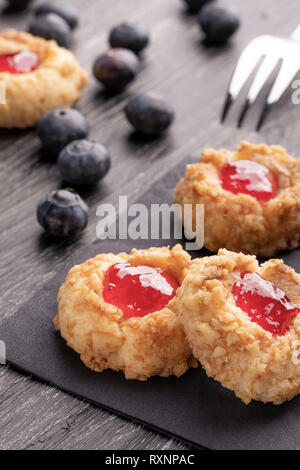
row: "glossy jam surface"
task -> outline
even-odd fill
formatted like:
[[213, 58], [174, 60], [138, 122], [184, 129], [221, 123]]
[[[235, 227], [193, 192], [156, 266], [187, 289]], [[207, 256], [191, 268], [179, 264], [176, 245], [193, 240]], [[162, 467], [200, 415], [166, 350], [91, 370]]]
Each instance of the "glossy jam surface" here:
[[38, 68], [39, 64], [39, 60], [37, 55], [29, 51], [23, 51], [18, 53], [8, 54], [0, 54], [0, 72], [6, 72], [14, 74], [28, 73], [33, 71]]
[[271, 282], [265, 280], [256, 273], [245, 273], [240, 275], [238, 280], [233, 287], [232, 291], [236, 302], [236, 305], [248, 315], [252, 321], [258, 324], [267, 331], [271, 332], [274, 335], [283, 335], [289, 330], [289, 326], [294, 317], [299, 313], [299, 308], [291, 301], [283, 290], [276, 286]]
[[223, 189], [227, 190], [235, 194], [242, 193], [251, 195], [261, 202], [265, 202], [275, 197], [278, 192], [278, 181], [276, 176], [266, 167], [256, 162], [248, 160], [240, 160], [233, 162], [227, 163], [223, 168], [221, 172], [221, 180]]
[[103, 297], [106, 302], [116, 306], [121, 309], [126, 317], [141, 317], [165, 307], [174, 296], [179, 285], [177, 281], [169, 274], [157, 268], [141, 265], [135, 266], [128, 263], [119, 263], [111, 266], [105, 274]]

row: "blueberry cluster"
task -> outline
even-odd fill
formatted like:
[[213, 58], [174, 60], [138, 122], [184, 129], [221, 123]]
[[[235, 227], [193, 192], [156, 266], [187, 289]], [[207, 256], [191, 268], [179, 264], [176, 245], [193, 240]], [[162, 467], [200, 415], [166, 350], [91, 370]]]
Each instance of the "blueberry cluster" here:
[[[108, 173], [111, 165], [110, 154], [104, 145], [87, 139], [89, 132], [89, 126], [87, 120], [77, 109], [56, 109], [45, 114], [38, 124], [37, 132], [45, 152], [58, 157], [58, 166], [62, 180], [67, 183], [78, 187], [95, 185], [99, 181]], [[41, 226], [50, 234], [56, 236], [72, 236], [85, 228], [88, 221], [88, 207], [74, 189], [63, 189], [47, 193], [39, 202], [37, 210], [37, 219]]]
[[[55, 40], [60, 46], [68, 48], [71, 44], [72, 40], [72, 31], [79, 25], [79, 14], [76, 7], [71, 0], [41, 0], [35, 8], [34, 11], [34, 17], [29, 25], [28, 30], [31, 34], [50, 40]], [[25, 10], [33, 0], [6, 0], [6, 8], [12, 11], [18, 11]]]
[[96, 58], [93, 69], [95, 78], [110, 92], [115, 93], [122, 92], [136, 77], [140, 71], [141, 65], [140, 54], [150, 42], [150, 35], [146, 26], [141, 23], [132, 24], [123, 22], [111, 29], [108, 41], [112, 49]]
[[[71, 46], [72, 40], [72, 31], [79, 25], [79, 14], [74, 4], [69, 0], [41, 0], [35, 8], [34, 11], [34, 17], [29, 25], [28, 30], [31, 34], [50, 40], [55, 40], [60, 46], [68, 48]], [[32, 0], [6, 0], [9, 10], [22, 10], [28, 7]]]
[[[75, 187], [93, 185], [103, 178], [109, 171], [111, 164], [110, 154], [104, 145], [98, 142], [88, 140], [89, 126], [85, 117], [78, 111], [74, 109], [57, 109], [47, 113], [38, 124], [37, 132], [44, 149], [48, 153], [58, 157], [57, 163], [63, 181]], [[140, 59], [139, 55], [149, 42], [149, 33], [146, 27], [141, 24], [122, 23], [111, 30], [109, 37], [109, 42], [112, 47], [109, 51], [101, 55], [95, 60], [93, 69], [95, 76], [109, 92], [118, 93], [124, 90], [140, 71]], [[61, 236], [70, 236], [81, 230], [86, 226], [88, 219], [88, 210], [86, 204], [74, 190], [64, 189], [46, 194], [38, 204], [37, 215], [38, 221], [45, 230], [52, 235]], [[129, 100], [125, 109], [125, 114], [128, 120], [138, 132], [148, 135], [157, 135], [166, 130], [174, 120], [174, 110], [158, 92], [146, 92], [134, 95]], [[43, 15], [45, 11], [45, 2], [44, 9], [40, 6], [38, 10]], [[53, 13], [47, 12], [48, 17]]]
[[[108, 42], [112, 47], [109, 51], [96, 58], [93, 69], [94, 75], [99, 82], [101, 82], [105, 89], [112, 93], [120, 93], [134, 80], [140, 71], [141, 67], [141, 59], [140, 54], [150, 42], [150, 35], [146, 26], [141, 23], [130, 24], [124, 22], [112, 28], [109, 34]], [[136, 94], [130, 98], [125, 108], [125, 114], [129, 122], [137, 132], [147, 135], [156, 135], [161, 133], [167, 129], [173, 122], [175, 114], [173, 109], [166, 101], [163, 96], [156, 92], [146, 92]]]
[[197, 13], [197, 20], [207, 43], [214, 44], [223, 44], [236, 32], [240, 25], [240, 21], [237, 15], [233, 10], [219, 6], [218, 6], [214, 0], [183, 0], [187, 5], [188, 10], [192, 13]]

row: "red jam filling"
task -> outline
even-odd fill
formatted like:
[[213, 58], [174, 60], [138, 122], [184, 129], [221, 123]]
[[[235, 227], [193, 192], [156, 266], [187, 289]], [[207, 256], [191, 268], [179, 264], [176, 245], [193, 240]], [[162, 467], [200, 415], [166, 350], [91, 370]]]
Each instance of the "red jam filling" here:
[[241, 160], [239, 161], [231, 162], [226, 164], [221, 171], [221, 180], [223, 189], [227, 190], [235, 194], [242, 193], [251, 195], [261, 202], [265, 202], [275, 197], [278, 192], [278, 181], [276, 176], [266, 167], [256, 162], [248, 160]]
[[177, 281], [169, 274], [157, 268], [141, 265], [136, 266], [128, 263], [119, 263], [111, 266], [106, 273], [104, 283], [103, 297], [105, 301], [121, 309], [126, 317], [141, 317], [164, 308], [174, 296], [179, 285]]
[[248, 315], [252, 321], [258, 324], [264, 329], [275, 335], [283, 335], [289, 330], [289, 326], [292, 320], [300, 311], [296, 304], [290, 301], [285, 292], [271, 282], [264, 279], [256, 273], [243, 273], [233, 287], [232, 291], [236, 302], [236, 305]]
[[4, 54], [0, 54], [0, 72], [6, 72], [14, 74], [27, 73], [31, 72], [38, 68], [39, 64], [38, 56], [34, 53], [29, 51], [22, 51], [17, 53]]

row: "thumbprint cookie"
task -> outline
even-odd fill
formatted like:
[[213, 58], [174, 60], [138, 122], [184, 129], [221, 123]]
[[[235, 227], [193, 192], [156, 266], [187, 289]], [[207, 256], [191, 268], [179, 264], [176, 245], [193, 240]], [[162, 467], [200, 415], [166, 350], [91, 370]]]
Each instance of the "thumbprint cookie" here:
[[278, 404], [291, 399], [300, 392], [300, 275], [278, 259], [272, 259], [260, 265], [254, 256], [231, 252], [221, 248], [218, 255], [193, 260], [176, 295], [176, 303], [179, 317], [183, 325], [194, 355], [200, 361], [208, 376], [213, 377], [225, 387], [231, 390], [246, 404], [253, 400]]
[[[205, 149], [199, 163], [188, 165], [185, 176], [179, 182], [175, 190], [175, 202], [181, 205], [183, 212], [185, 204], [193, 204], [193, 219], [195, 218], [195, 208], [197, 204], [203, 204], [205, 213], [204, 242], [205, 247], [212, 251], [216, 251], [220, 248], [265, 257], [269, 257], [282, 250], [290, 250], [299, 246], [300, 238], [300, 162], [288, 154], [283, 148], [278, 146], [255, 145], [242, 141], [235, 152], [221, 150]], [[196, 221], [192, 219], [192, 225], [196, 228]]]
[[165, 377], [172, 375], [179, 376], [185, 373], [190, 366], [196, 366], [197, 362], [193, 357], [182, 326], [177, 317], [171, 302], [183, 278], [183, 272], [190, 262], [190, 256], [178, 245], [171, 250], [165, 247], [142, 250], [134, 250], [129, 254], [101, 254], [71, 269], [58, 294], [58, 314], [54, 321], [55, 326], [70, 347], [78, 353], [86, 366], [95, 371], [104, 371], [105, 369], [122, 370], [127, 379], [145, 380], [154, 375]]
[[76, 58], [70, 51], [58, 46], [55, 41], [50, 41], [12, 29], [7, 29], [0, 34], [0, 82], [4, 84], [5, 101], [0, 106], [0, 128], [23, 128], [34, 126], [45, 113], [56, 108], [69, 107], [81, 97], [83, 89], [88, 84], [88, 76], [85, 70], [79, 66]]

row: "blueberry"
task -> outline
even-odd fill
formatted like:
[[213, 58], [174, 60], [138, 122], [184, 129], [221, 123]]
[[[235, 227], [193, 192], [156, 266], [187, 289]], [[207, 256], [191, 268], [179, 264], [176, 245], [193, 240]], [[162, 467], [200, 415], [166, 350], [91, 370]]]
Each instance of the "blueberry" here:
[[35, 15], [37, 16], [43, 14], [54, 13], [58, 15], [64, 19], [69, 25], [71, 29], [75, 29], [78, 25], [79, 21], [79, 14], [77, 9], [73, 3], [65, 0], [62, 3], [62, 0], [42, 0], [38, 5], [35, 10]]
[[73, 185], [90, 185], [94, 184], [105, 176], [110, 169], [111, 161], [109, 153], [105, 146], [100, 143], [91, 141], [85, 139], [83, 140], [77, 140], [72, 142], [61, 151], [58, 160], [58, 166], [63, 180]]
[[223, 43], [227, 41], [229, 37], [231, 37], [239, 27], [240, 23], [239, 19], [235, 13], [229, 10], [216, 6], [212, 4], [208, 4], [201, 9], [198, 20], [201, 27], [206, 37], [206, 40], [211, 43]]
[[66, 21], [60, 16], [54, 13], [49, 13], [36, 16], [32, 21], [29, 26], [28, 31], [32, 34], [43, 38], [49, 40], [55, 40], [60, 46], [68, 48], [71, 44], [72, 38], [72, 32], [70, 27]]
[[28, 7], [32, 0], [6, 0], [7, 6], [8, 9], [14, 11], [19, 11], [24, 10]]
[[70, 108], [63, 108], [50, 111], [43, 116], [38, 124], [37, 131], [39, 137], [45, 150], [53, 154], [58, 155], [61, 150], [72, 141], [87, 137], [89, 132], [89, 128], [87, 120], [78, 110]]
[[187, 5], [188, 9], [191, 13], [195, 13], [199, 12], [204, 5], [214, 0], [184, 0], [184, 1]]
[[119, 48], [113, 48], [106, 53], [98, 57], [95, 62], [93, 69], [95, 77], [104, 85], [106, 89], [112, 92], [121, 92], [136, 76], [140, 70], [140, 62], [135, 53], [127, 49]]
[[173, 122], [175, 115], [173, 108], [171, 107], [161, 95], [155, 92], [148, 92], [146, 93], [139, 93], [130, 98], [130, 99], [126, 106], [125, 111], [126, 116], [129, 121], [137, 131], [143, 134], [153, 135], [158, 134], [166, 130]]
[[115, 48], [118, 47], [129, 49], [138, 54], [148, 45], [149, 41], [149, 34], [148, 29], [144, 25], [140, 23], [134, 24], [125, 23], [121, 23], [115, 27], [110, 31], [109, 40], [111, 46]]
[[89, 209], [87, 205], [75, 191], [71, 189], [64, 189], [49, 192], [39, 201], [37, 209], [37, 219], [40, 225], [44, 228], [46, 232], [54, 236], [63, 237], [72, 236], [86, 227], [88, 222]]

